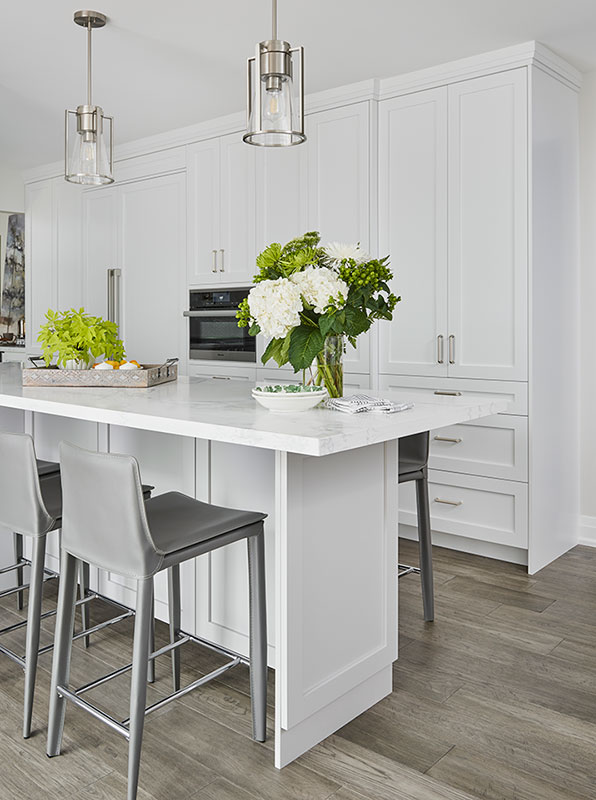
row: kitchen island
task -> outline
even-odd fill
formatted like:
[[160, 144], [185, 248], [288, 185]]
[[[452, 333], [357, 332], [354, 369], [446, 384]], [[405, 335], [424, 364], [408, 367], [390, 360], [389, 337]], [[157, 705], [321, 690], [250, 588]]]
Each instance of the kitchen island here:
[[[483, 396], [437, 397], [400, 393], [399, 398], [415, 402], [412, 409], [392, 415], [372, 414], [347, 415], [319, 408], [300, 414], [273, 414], [255, 404], [248, 386], [226, 381], [186, 378], [151, 389], [22, 388], [20, 368], [14, 364], [0, 365], [0, 425], [3, 429], [32, 432], [40, 458], [56, 458], [60, 439], [102, 451], [131, 453], [139, 459], [143, 481], [155, 484], [157, 493], [177, 489], [204, 501], [267, 512], [266, 530], [270, 663], [275, 669], [275, 765], [281, 768], [392, 691], [392, 663], [397, 657], [397, 577], [398, 439], [404, 436], [506, 411], [507, 400]], [[183, 565], [183, 629], [246, 655], [248, 622], [246, 560], [244, 549], [235, 545]], [[133, 606], [132, 584], [117, 575], [95, 574], [95, 586], [103, 593]], [[164, 583], [156, 583], [157, 615], [167, 618], [167, 594]]]

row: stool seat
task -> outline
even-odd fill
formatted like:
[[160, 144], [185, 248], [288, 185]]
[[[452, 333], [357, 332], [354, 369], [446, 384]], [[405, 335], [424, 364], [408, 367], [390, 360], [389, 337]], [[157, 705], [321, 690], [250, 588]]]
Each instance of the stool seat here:
[[[217, 537], [263, 521], [267, 515], [258, 512], [244, 511], [220, 507], [199, 501], [178, 492], [169, 492], [157, 496], [147, 501], [145, 507], [149, 527], [157, 552], [161, 555], [167, 555]], [[244, 532], [240, 538], [245, 538]]]

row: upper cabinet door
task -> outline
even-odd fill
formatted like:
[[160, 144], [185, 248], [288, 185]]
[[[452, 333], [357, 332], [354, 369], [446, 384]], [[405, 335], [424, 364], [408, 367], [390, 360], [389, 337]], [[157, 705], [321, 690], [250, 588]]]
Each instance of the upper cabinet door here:
[[450, 359], [449, 375], [459, 377], [527, 380], [527, 282], [528, 278], [527, 77], [526, 69], [522, 68], [455, 84], [449, 87], [449, 312]]
[[397, 305], [392, 323], [379, 322], [379, 369], [381, 373], [429, 376], [447, 375], [447, 89], [443, 87], [380, 102], [379, 133], [379, 246], [381, 255], [389, 254], [394, 277], [392, 289], [403, 300]]
[[84, 191], [82, 197], [83, 305], [90, 314], [107, 318], [107, 269], [119, 267], [117, 240], [119, 223], [118, 216], [117, 188], [113, 186], [109, 188], [95, 189]]
[[272, 148], [256, 148], [256, 162], [257, 180], [256, 184], [257, 236], [256, 246], [258, 254], [272, 242], [284, 244], [306, 232], [306, 146], [301, 146]]
[[120, 264], [122, 271], [122, 326], [120, 332], [124, 340], [127, 356], [141, 362], [159, 364], [171, 357], [185, 358], [183, 311], [188, 301], [183, 283], [185, 256], [185, 174], [175, 174], [119, 186], [120, 248]]
[[219, 249], [224, 246], [220, 243], [220, 147], [218, 139], [210, 139], [187, 147], [187, 253], [187, 277], [189, 285], [198, 285], [219, 283]]
[[[307, 143], [300, 146], [306, 148], [308, 190], [307, 203], [307, 229], [320, 231], [322, 245], [332, 241], [351, 243], [359, 242], [365, 250], [370, 250], [373, 245], [370, 234], [370, 204], [371, 198], [370, 173], [371, 159], [370, 136], [370, 104], [366, 101], [313, 114], [306, 117]], [[343, 366], [347, 372], [366, 373], [370, 368], [370, 333], [358, 337], [358, 345], [355, 350], [348, 345]]]
[[81, 267], [82, 255], [81, 227], [82, 197], [81, 187], [68, 183], [62, 177], [54, 179], [54, 194], [55, 228], [58, 234], [57, 249], [57, 305], [60, 310], [65, 310], [83, 305], [83, 271]]
[[256, 182], [255, 178], [256, 148], [243, 143], [241, 133], [234, 133], [220, 138], [221, 157], [220, 164], [220, 203], [221, 215], [220, 220], [221, 238], [218, 248], [218, 269], [221, 283], [251, 283], [256, 255]]

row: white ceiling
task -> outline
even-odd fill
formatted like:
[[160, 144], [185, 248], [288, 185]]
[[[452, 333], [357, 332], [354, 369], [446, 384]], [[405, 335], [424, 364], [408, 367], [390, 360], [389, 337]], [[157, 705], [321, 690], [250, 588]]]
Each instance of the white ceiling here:
[[[386, 77], [533, 39], [547, 45], [583, 71], [596, 69], [596, 0], [279, 0], [279, 34], [292, 43], [306, 46], [306, 91], [316, 91], [374, 77]], [[94, 33], [94, 101], [115, 117], [117, 142], [123, 142], [242, 110], [245, 102], [245, 58], [252, 54], [257, 41], [270, 37], [270, 0], [99, 0], [96, 9], [109, 15], [108, 27]], [[3, 0], [0, 28], [0, 163], [22, 169], [61, 159], [64, 109], [84, 102], [86, 35], [71, 19], [76, 8], [70, 0]]]

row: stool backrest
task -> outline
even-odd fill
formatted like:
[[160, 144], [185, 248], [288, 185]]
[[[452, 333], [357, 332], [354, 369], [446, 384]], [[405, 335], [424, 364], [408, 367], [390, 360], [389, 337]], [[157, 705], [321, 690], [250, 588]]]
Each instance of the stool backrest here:
[[132, 578], [139, 579], [151, 576], [160, 568], [161, 561], [150, 535], [146, 517], [138, 463], [132, 456], [92, 452], [61, 442], [60, 450], [63, 502], [62, 531], [62, 546], [69, 553], [98, 567]]
[[34, 445], [31, 435], [1, 432], [0, 437], [0, 458], [2, 465], [2, 474], [0, 480], [0, 524], [13, 531], [31, 536], [41, 536], [53, 528], [54, 520], [48, 513], [44, 504], [40, 487]]
[[403, 437], [399, 441], [399, 459], [405, 461], [408, 465], [408, 469], [422, 469], [427, 466], [429, 455], [429, 432], [422, 432]]

